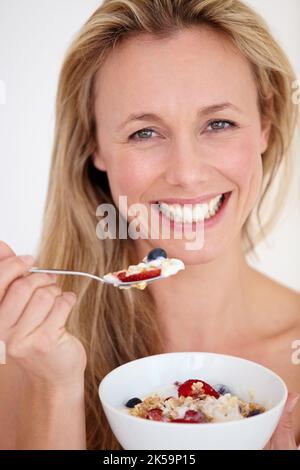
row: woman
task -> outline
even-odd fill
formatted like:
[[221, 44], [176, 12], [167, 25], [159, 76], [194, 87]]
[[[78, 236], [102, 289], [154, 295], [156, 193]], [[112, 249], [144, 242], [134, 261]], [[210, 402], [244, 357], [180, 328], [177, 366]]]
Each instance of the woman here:
[[[271, 217], [262, 217], [263, 201], [270, 207], [269, 190], [280, 167], [286, 168], [298, 112], [291, 98], [291, 84], [295, 77], [288, 60], [261, 18], [241, 2], [229, 0], [106, 0], [86, 23], [68, 52], [61, 74], [57, 102], [57, 126], [43, 234], [39, 256], [35, 259], [18, 257], [4, 242], [0, 246], [0, 335], [7, 345], [8, 366], [1, 368], [0, 431], [3, 448], [73, 448], [118, 449], [119, 445], [111, 433], [98, 400], [97, 387], [102, 377], [116, 366], [139, 357], [169, 351], [212, 351], [237, 355], [266, 365], [283, 377], [291, 392], [279, 426], [268, 445], [268, 449], [295, 449], [300, 440], [300, 408], [296, 403], [300, 389], [300, 371], [292, 362], [291, 342], [300, 337], [300, 296], [247, 266], [245, 256], [270, 225]], [[174, 204], [203, 204], [224, 193], [227, 197], [216, 217], [204, 225], [204, 247], [192, 251], [186, 250], [186, 239], [110, 239], [100, 240], [96, 235], [96, 208], [102, 203], [113, 203], [126, 216], [119, 204], [119, 196], [127, 196], [128, 204], [143, 203], [148, 209], [153, 201], [165, 208], [163, 220], [170, 219]], [[134, 290], [123, 291], [78, 277], [58, 277], [28, 273], [28, 266], [53, 267], [102, 274], [122, 268], [139, 260], [153, 247], [165, 248], [169, 256], [182, 259], [186, 265], [185, 271], [163, 282], [154, 283], [142, 292]], [[281, 194], [272, 192], [272, 206], [278, 211]], [[180, 213], [178, 217], [193, 230], [195, 226]], [[287, 180], [282, 178], [283, 188], [287, 188]]]

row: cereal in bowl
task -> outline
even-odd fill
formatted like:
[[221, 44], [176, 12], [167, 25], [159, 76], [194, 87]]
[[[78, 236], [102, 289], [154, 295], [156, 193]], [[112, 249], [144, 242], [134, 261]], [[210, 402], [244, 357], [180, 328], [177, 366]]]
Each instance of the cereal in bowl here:
[[134, 398], [125, 403], [130, 415], [150, 420], [175, 423], [217, 423], [242, 419], [257, 415], [264, 412], [265, 408], [253, 402], [247, 402], [232, 394], [226, 385], [219, 384], [214, 387], [199, 379], [190, 379], [182, 383], [176, 382], [171, 388], [169, 387], [160, 393], [155, 393], [143, 399], [138, 398]]

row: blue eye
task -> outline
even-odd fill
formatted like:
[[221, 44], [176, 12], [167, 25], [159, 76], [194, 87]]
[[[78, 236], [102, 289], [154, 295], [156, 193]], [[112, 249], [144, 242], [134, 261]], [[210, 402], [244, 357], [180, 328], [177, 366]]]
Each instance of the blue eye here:
[[[207, 132], [215, 132], [224, 131], [231, 128], [236, 127], [236, 125], [234, 122], [226, 120], [215, 120], [210, 122], [208, 127], [212, 128]], [[129, 136], [129, 140], [143, 141], [150, 140], [152, 136], [153, 138], [153, 133], [157, 134], [156, 133], [156, 132], [150, 128], [144, 128], [137, 131]]]
[[149, 140], [149, 134], [154, 133], [155, 131], [151, 129], [147, 128], [145, 128], [137, 131], [131, 135], [130, 135], [129, 139], [132, 140]]
[[226, 120], [214, 120], [209, 123], [209, 127], [211, 127], [211, 131], [210, 129], [209, 132], [216, 132], [225, 130], [231, 128], [236, 127], [236, 125], [234, 122]]

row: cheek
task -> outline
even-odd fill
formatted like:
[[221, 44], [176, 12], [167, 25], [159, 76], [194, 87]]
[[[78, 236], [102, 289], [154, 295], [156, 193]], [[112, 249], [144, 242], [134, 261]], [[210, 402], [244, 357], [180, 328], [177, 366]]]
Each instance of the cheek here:
[[224, 146], [221, 152], [220, 171], [231, 181], [239, 193], [239, 197], [243, 200], [249, 200], [253, 201], [257, 195], [261, 186], [262, 180], [262, 161], [259, 149], [258, 142], [253, 137], [249, 135], [237, 141]]
[[157, 176], [157, 168], [152, 164], [150, 164], [150, 159], [142, 158], [129, 157], [127, 156], [123, 158], [119, 154], [118, 158], [111, 158], [111, 164], [107, 167], [107, 172], [111, 190], [115, 203], [117, 204], [119, 196], [127, 196], [128, 200], [128, 204], [147, 201], [147, 198], [143, 198], [143, 195], [147, 189], [151, 187]]

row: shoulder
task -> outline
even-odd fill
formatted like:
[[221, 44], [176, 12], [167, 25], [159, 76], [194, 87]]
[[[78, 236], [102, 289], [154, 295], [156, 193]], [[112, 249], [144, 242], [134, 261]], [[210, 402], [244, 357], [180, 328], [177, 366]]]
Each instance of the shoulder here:
[[273, 336], [291, 335], [300, 338], [300, 292], [296, 291], [265, 275], [257, 271], [253, 271], [253, 276], [255, 288], [254, 289], [255, 294], [254, 295], [263, 317], [262, 320], [266, 330]]
[[[253, 275], [254, 282], [252, 291], [253, 301], [259, 312], [259, 316], [256, 316], [257, 331], [260, 339], [260, 362], [276, 372], [286, 383], [289, 391], [300, 393], [300, 293], [256, 271]], [[294, 412], [295, 431], [297, 442], [300, 442], [300, 401]]]
[[255, 292], [254, 298], [259, 309], [260, 315], [256, 316], [257, 326], [257, 330], [261, 346], [261, 350], [267, 359], [269, 366], [286, 380], [290, 390], [294, 390], [300, 393], [300, 293], [283, 285], [276, 281], [258, 272], [257, 279], [259, 286]]

